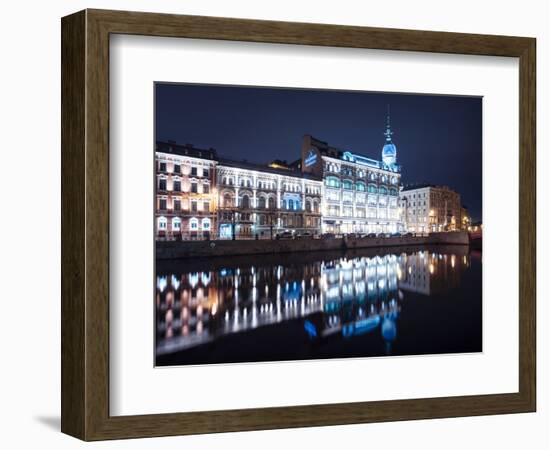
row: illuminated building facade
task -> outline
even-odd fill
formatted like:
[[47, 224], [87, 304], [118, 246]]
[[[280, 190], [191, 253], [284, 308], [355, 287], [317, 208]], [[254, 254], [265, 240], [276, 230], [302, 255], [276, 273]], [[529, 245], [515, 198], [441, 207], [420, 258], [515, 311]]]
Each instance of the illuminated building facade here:
[[321, 228], [321, 207], [322, 181], [291, 167], [274, 164], [268, 166], [220, 158], [214, 149], [199, 149], [189, 145], [178, 145], [172, 142], [156, 142], [156, 195], [155, 222], [156, 238], [160, 240], [171, 240], [271, 238], [286, 230], [296, 234], [318, 235]]
[[309, 135], [304, 136], [300, 166], [304, 173], [315, 175], [323, 180], [322, 205], [322, 233], [344, 234], [349, 233], [391, 233], [402, 231], [398, 204], [401, 169], [397, 162], [397, 149], [391, 138], [392, 133], [388, 116], [385, 134], [386, 140], [381, 153], [382, 160], [376, 160], [331, 146]]
[[463, 217], [464, 210], [461, 204], [460, 194], [445, 186], [437, 186], [425, 184], [405, 187], [401, 190], [399, 200], [403, 221], [407, 230], [411, 232], [421, 233], [451, 231], [456, 231], [468, 228], [467, 227], [468, 218]]
[[308, 233], [313, 236], [320, 233], [322, 182], [289, 168], [259, 165], [220, 159], [217, 166], [217, 175], [219, 199], [218, 218], [219, 237], [229, 239], [234, 234], [236, 238], [270, 238], [282, 231], [288, 230], [300, 234]]
[[206, 150], [198, 149], [188, 145], [177, 145], [172, 142], [157, 142], [155, 155], [156, 171], [156, 196], [155, 227], [157, 239], [180, 239], [189, 240], [209, 237], [216, 228], [216, 205], [215, 181], [216, 153], [213, 149]]

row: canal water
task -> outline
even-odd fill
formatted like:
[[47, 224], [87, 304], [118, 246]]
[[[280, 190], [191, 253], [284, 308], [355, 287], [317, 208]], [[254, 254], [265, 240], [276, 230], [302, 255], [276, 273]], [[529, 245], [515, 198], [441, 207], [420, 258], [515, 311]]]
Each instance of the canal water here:
[[280, 255], [259, 255], [157, 262], [156, 279], [156, 362], [157, 366], [270, 361], [477, 352], [482, 352], [482, 273], [481, 252], [471, 251], [468, 246], [435, 246], [422, 248], [384, 248], [343, 252], [317, 252]]

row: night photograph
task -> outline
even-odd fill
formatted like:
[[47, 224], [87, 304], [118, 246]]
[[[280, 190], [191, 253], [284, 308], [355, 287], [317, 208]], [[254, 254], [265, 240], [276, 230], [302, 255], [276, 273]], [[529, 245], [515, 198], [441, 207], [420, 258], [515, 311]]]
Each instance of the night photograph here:
[[482, 97], [238, 86], [155, 83], [155, 203], [153, 209], [156, 275], [155, 282], [155, 365], [160, 366], [482, 352]]

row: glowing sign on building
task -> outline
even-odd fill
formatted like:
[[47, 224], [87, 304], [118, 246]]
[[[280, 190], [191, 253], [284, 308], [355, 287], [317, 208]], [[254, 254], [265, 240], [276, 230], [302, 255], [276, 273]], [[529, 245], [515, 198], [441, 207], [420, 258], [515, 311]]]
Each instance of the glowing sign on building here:
[[304, 161], [305, 166], [308, 167], [309, 167], [316, 164], [318, 158], [316, 153], [315, 150], [311, 149], [308, 154]]

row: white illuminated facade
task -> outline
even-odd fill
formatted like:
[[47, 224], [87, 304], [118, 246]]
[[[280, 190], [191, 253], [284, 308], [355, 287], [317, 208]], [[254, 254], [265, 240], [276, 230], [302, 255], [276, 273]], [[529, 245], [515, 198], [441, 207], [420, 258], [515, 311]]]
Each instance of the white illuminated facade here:
[[270, 238], [281, 232], [287, 231], [296, 234], [308, 234], [312, 236], [320, 233], [322, 182], [288, 169], [279, 169], [247, 163], [220, 160], [217, 166], [217, 178], [219, 198], [218, 219], [220, 238], [232, 238], [234, 233], [236, 238]]
[[323, 181], [322, 204], [322, 233], [344, 234], [351, 233], [392, 233], [403, 231], [400, 217], [398, 201], [401, 177], [400, 168], [396, 161], [396, 147], [391, 140], [391, 131], [388, 117], [386, 132], [386, 142], [382, 150], [382, 160], [378, 161], [361, 155], [335, 148], [311, 136], [305, 136], [302, 147], [302, 159], [301, 166], [304, 173], [311, 173], [321, 177]]

